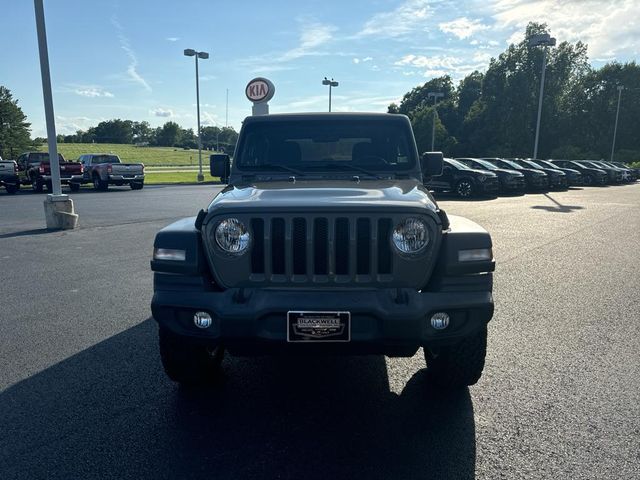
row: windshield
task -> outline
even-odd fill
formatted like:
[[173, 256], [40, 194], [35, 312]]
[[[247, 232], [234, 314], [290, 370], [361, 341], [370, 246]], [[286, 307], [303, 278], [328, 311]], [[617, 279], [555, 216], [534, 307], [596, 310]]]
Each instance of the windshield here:
[[512, 161], [508, 160], [497, 160], [495, 161], [499, 166], [503, 166], [506, 168], [512, 168], [518, 170], [522, 170], [523, 168], [518, 164]]
[[446, 159], [445, 162], [459, 169], [466, 170], [471, 170], [471, 168], [459, 161], [452, 159]]
[[416, 156], [406, 130], [400, 126], [377, 122], [360, 122], [353, 124], [343, 121], [307, 121], [303, 122], [276, 122], [248, 125], [239, 152], [236, 165], [239, 170], [285, 171], [294, 169], [300, 172], [317, 172], [337, 169], [365, 172], [390, 172], [411, 170], [416, 164]]
[[487, 161], [479, 159], [474, 159], [473, 162], [480, 164], [482, 167], [488, 170], [496, 170], [499, 168]]
[[544, 167], [533, 161], [527, 160], [523, 160], [523, 162], [527, 165], [531, 166], [531, 167], [536, 169], [540, 169], [544, 168]]

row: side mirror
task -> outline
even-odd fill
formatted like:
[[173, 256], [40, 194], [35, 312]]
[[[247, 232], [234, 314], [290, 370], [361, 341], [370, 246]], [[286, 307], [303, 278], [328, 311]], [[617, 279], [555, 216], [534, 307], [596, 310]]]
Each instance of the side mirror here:
[[442, 175], [443, 165], [443, 156], [442, 152], [426, 152], [422, 154], [421, 160], [421, 164], [422, 172], [424, 177], [429, 177], [438, 176]]
[[210, 172], [211, 176], [216, 177], [220, 177], [222, 183], [226, 183], [228, 180], [230, 172], [230, 159], [228, 154], [215, 154], [210, 154]]

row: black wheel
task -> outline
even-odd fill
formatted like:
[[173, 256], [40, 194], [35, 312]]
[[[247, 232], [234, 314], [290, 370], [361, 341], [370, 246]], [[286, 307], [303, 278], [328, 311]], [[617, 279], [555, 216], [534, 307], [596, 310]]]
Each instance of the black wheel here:
[[475, 384], [481, 377], [485, 362], [487, 343], [487, 328], [485, 327], [474, 336], [467, 337], [457, 344], [440, 348], [434, 351], [425, 347], [424, 351], [428, 374], [431, 381], [442, 388], [451, 389], [461, 388]]
[[585, 175], [583, 180], [583, 184], [586, 186], [590, 186], [593, 185], [593, 177], [590, 175]]
[[81, 185], [78, 183], [69, 183], [70, 190], [73, 192], [78, 192], [80, 189]]
[[468, 179], [462, 179], [456, 184], [455, 191], [458, 196], [462, 198], [468, 198], [472, 196], [474, 192], [474, 185], [472, 181]]
[[40, 179], [36, 178], [32, 179], [32, 190], [36, 192], [37, 193], [42, 193], [44, 188], [43, 183]]
[[143, 188], [144, 187], [144, 183], [142, 182], [133, 182], [131, 183], [130, 184], [130, 188], [133, 190], [139, 190]]
[[5, 184], [5, 188], [7, 193], [10, 194], [15, 194], [19, 189], [19, 184], [15, 184], [11, 185]]
[[53, 190], [52, 181], [46, 181], [45, 184], [46, 189], [49, 193], [53, 192]]
[[96, 174], [93, 178], [93, 185], [95, 190], [100, 191], [106, 191], [108, 188], [108, 182], [106, 181], [101, 180], [101, 178], [97, 175]]
[[194, 343], [185, 338], [175, 335], [161, 326], [159, 332], [159, 342], [161, 359], [165, 372], [170, 379], [183, 385], [200, 385], [210, 383], [216, 379], [221, 373], [221, 363], [225, 352], [221, 346], [211, 347]]

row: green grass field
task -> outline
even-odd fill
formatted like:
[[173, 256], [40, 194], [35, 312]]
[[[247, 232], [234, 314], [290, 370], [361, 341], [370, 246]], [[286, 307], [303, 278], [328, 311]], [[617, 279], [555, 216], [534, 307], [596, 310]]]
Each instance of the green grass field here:
[[[180, 148], [170, 147], [140, 147], [132, 145], [120, 144], [94, 144], [72, 143], [58, 143], [58, 151], [68, 160], [76, 160], [81, 154], [98, 153], [112, 153], [118, 155], [123, 163], [143, 163], [147, 166], [174, 165], [172, 166], [198, 165], [198, 150], [184, 150]], [[202, 155], [204, 168], [208, 169], [210, 152], [203, 150]], [[46, 151], [47, 149], [46, 145], [42, 145], [39, 150]]]
[[[168, 172], [164, 173], [150, 172], [145, 174], [145, 184], [179, 183], [197, 183], [196, 178], [198, 172], [195, 171], [191, 172]], [[204, 181], [207, 182], [219, 181], [219, 177], [211, 177], [208, 172], [204, 172]]]

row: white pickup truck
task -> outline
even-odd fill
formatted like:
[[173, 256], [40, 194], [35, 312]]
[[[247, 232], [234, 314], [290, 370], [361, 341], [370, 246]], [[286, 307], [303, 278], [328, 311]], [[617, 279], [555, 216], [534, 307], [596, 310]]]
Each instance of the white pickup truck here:
[[16, 193], [19, 189], [20, 185], [18, 177], [18, 169], [17, 164], [14, 160], [7, 161], [3, 161], [0, 156], [0, 186], [4, 186], [8, 194], [12, 194]]
[[108, 189], [109, 185], [117, 185], [115, 186], [129, 185], [131, 189], [135, 190], [142, 189], [144, 185], [144, 164], [140, 163], [132, 164], [124, 164], [117, 155], [111, 154], [86, 154], [80, 156], [78, 161], [81, 162], [84, 168], [83, 175], [83, 183], [93, 183], [94, 189], [104, 191]]

